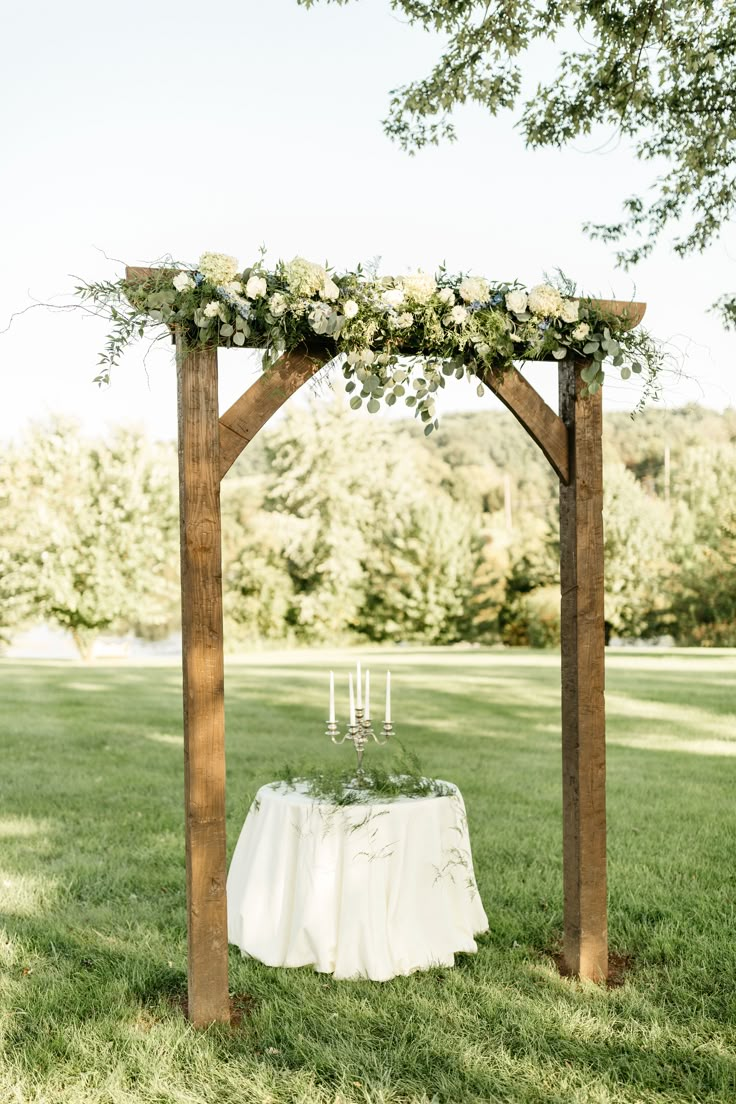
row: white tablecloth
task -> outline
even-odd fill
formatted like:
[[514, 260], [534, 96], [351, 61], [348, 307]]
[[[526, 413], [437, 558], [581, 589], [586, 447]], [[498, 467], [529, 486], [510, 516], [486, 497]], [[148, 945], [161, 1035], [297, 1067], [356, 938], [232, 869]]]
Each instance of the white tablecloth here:
[[487, 919], [476, 886], [462, 795], [453, 786], [451, 796], [411, 798], [337, 806], [309, 797], [304, 786], [273, 783], [260, 788], [248, 814], [231, 861], [227, 885], [229, 940], [247, 954], [270, 966], [312, 966], [338, 978], [366, 977], [378, 982], [435, 965], [453, 966], [455, 952], [476, 952], [475, 935], [488, 929]]

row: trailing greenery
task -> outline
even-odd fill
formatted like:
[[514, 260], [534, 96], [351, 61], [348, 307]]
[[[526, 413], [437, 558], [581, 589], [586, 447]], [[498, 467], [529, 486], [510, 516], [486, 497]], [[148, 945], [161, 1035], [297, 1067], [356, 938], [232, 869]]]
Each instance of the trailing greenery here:
[[527, 291], [517, 282], [495, 283], [484, 278], [449, 274], [442, 267], [434, 277], [426, 273], [384, 278], [362, 268], [340, 274], [299, 257], [268, 269], [262, 258], [243, 270], [234, 257], [205, 252], [195, 267], [176, 264], [152, 270], [147, 278], [84, 284], [75, 289], [84, 302], [93, 304], [112, 321], [97, 381], [106, 382], [126, 347], [152, 327], [176, 327], [190, 347], [246, 346], [264, 349], [264, 371], [284, 354], [301, 349], [324, 361], [340, 356], [352, 407], [377, 412], [383, 402], [389, 407], [402, 400], [422, 422], [427, 436], [437, 427], [436, 400], [448, 376], [476, 378], [480, 397], [488, 376], [504, 372], [516, 361], [572, 357], [585, 360], [580, 372], [590, 394], [596, 392], [604, 381], [604, 362], [609, 358], [625, 380], [634, 373], [643, 375], [644, 396], [656, 394], [664, 355], [645, 330], [631, 328], [631, 317], [608, 312], [588, 297], [576, 297], [574, 285], [561, 276], [561, 290], [546, 282]]
[[[430, 797], [449, 796], [456, 791], [454, 787], [443, 781], [426, 777], [421, 768], [418, 757], [394, 739], [400, 750], [387, 765], [383, 765], [386, 754], [369, 745], [362, 770], [357, 774], [355, 767], [347, 768], [338, 764], [298, 767], [288, 764], [279, 772], [284, 783], [289, 787], [301, 784], [309, 795], [323, 802], [337, 806], [345, 806], [372, 800], [387, 801], [402, 797]], [[345, 751], [354, 755], [352, 747], [346, 744]], [[374, 759], [377, 754], [381, 754], [381, 762]]]
[[[733, 1104], [736, 1085], [736, 943], [730, 918], [734, 895], [733, 780], [735, 653], [645, 652], [609, 655], [607, 669], [609, 928], [612, 951], [630, 958], [623, 985], [610, 989], [559, 978], [552, 954], [559, 949], [562, 909], [559, 701], [559, 656], [541, 653], [402, 648], [381, 656], [395, 674], [397, 728], [420, 753], [428, 774], [457, 783], [465, 800], [477, 885], [491, 924], [475, 955], [459, 955], [454, 969], [437, 969], [384, 983], [335, 981], [310, 969], [272, 969], [231, 950], [230, 986], [241, 1021], [232, 1029], [193, 1030], [180, 1011], [186, 991], [186, 905], [182, 799], [181, 677], [178, 663], [81, 665], [0, 661], [3, 767], [0, 773], [0, 1100], [12, 1104], [477, 1104]], [[339, 753], [323, 736], [326, 669], [353, 666], [346, 654], [298, 652], [227, 665], [228, 750], [227, 841], [230, 856], [257, 788], [278, 776], [280, 765], [305, 755], [329, 765]]]
[[[681, 256], [704, 251], [731, 222], [736, 204], [736, 130], [734, 120], [736, 77], [736, 7], [718, 0], [671, 0], [666, 4], [651, 0], [622, 3], [581, 3], [577, 0], [511, 0], [490, 7], [484, 0], [391, 0], [391, 7], [412, 23], [441, 37], [441, 55], [429, 74], [393, 91], [385, 130], [408, 151], [455, 137], [452, 113], [464, 103], [476, 103], [493, 115], [524, 102], [518, 125], [529, 147], [562, 147], [604, 127], [603, 134], [635, 139], [635, 156], [655, 167], [654, 185], [643, 195], [628, 196], [622, 221], [586, 226], [592, 237], [623, 244], [617, 258], [627, 267], [647, 256], [670, 226], [682, 227], [674, 242], [674, 251]], [[530, 63], [543, 72], [553, 69], [537, 55], [541, 46], [557, 55], [553, 77], [526, 93], [523, 77]], [[716, 304], [727, 326], [736, 325], [736, 296], [727, 294]], [[297, 0], [309, 8], [316, 0]]]

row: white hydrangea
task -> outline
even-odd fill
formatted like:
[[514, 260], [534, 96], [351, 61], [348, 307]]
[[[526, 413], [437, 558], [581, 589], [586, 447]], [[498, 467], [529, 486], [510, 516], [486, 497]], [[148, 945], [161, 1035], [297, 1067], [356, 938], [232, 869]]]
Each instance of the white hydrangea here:
[[218, 253], [205, 252], [201, 256], [198, 263], [198, 270], [209, 283], [216, 286], [222, 286], [234, 280], [238, 273], [238, 261], [234, 257]]
[[526, 292], [522, 290], [515, 290], [508, 293], [505, 298], [506, 307], [510, 311], [517, 314], [522, 314], [526, 312], [528, 304], [528, 297]]
[[224, 321], [224, 314], [222, 304], [214, 300], [212, 300], [206, 304], [203, 309], [204, 316], [207, 318], [212, 318], [219, 317]]
[[186, 272], [180, 272], [173, 278], [173, 287], [179, 292], [183, 292], [191, 289], [195, 287], [195, 283], [192, 277]]
[[320, 295], [323, 300], [332, 301], [339, 299], [340, 290], [338, 286], [331, 278], [327, 277], [324, 282], [323, 286], [320, 290]]
[[291, 291], [298, 295], [312, 296], [319, 292], [324, 286], [328, 278], [324, 267], [300, 257], [296, 257], [284, 267], [284, 274], [288, 285]]
[[460, 325], [464, 323], [468, 316], [468, 312], [465, 307], [458, 305], [454, 306], [445, 319], [446, 324], [451, 324]]
[[582, 341], [587, 337], [590, 332], [590, 327], [586, 322], [581, 322], [572, 332], [572, 338], [577, 341]]
[[233, 281], [223, 284], [224, 290], [235, 296], [241, 296], [243, 293], [243, 287], [241, 282], [237, 281]]
[[575, 299], [565, 299], [558, 316], [565, 322], [570, 323], [579, 321], [579, 300]]
[[535, 314], [550, 317], [557, 317], [561, 310], [563, 301], [560, 292], [549, 284], [540, 284], [531, 289], [528, 296], [528, 308]]
[[442, 304], [449, 306], [455, 304], [455, 293], [453, 289], [448, 287], [446, 287], [439, 290], [438, 297]]
[[245, 294], [248, 299], [255, 299], [265, 296], [267, 291], [267, 280], [263, 277], [255, 274], [250, 276], [245, 286]]
[[437, 290], [437, 286], [434, 277], [428, 274], [420, 272], [415, 275], [409, 275], [402, 277], [401, 283], [407, 299], [411, 302], [418, 304], [424, 304], [428, 302]]
[[271, 297], [268, 304], [271, 314], [275, 317], [279, 317], [284, 314], [288, 306], [288, 302], [285, 296], [279, 292], [275, 292]]
[[397, 309], [403, 303], [405, 296], [403, 289], [399, 288], [392, 288], [383, 292], [382, 299], [385, 304], [395, 309]]
[[483, 278], [475, 277], [466, 277], [461, 282], [459, 286], [459, 293], [464, 302], [484, 302], [489, 298], [490, 290], [490, 285], [488, 281]]
[[356, 317], [359, 312], [359, 304], [353, 300], [347, 300], [343, 306], [343, 313], [346, 318], [349, 319]]
[[396, 321], [397, 328], [404, 329], [410, 328], [414, 322], [414, 315], [410, 312], [402, 312]]

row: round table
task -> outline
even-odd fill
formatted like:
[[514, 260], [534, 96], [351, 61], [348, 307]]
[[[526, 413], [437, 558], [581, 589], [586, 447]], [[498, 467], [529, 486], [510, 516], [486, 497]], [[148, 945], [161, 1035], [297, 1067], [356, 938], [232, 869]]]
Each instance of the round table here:
[[305, 784], [271, 783], [260, 788], [250, 809], [232, 857], [227, 884], [229, 942], [269, 966], [309, 966], [340, 979], [363, 977], [379, 981], [438, 965], [453, 966], [455, 953], [477, 951], [474, 936], [489, 927], [476, 885], [463, 799], [456, 787], [446, 784], [447, 796], [403, 797], [338, 805], [309, 796]]

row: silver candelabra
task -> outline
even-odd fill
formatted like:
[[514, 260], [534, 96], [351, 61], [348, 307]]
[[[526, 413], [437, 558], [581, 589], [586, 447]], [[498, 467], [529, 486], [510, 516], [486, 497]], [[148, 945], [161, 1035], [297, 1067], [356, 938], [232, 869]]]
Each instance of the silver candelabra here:
[[364, 716], [364, 709], [355, 708], [355, 724], [348, 724], [346, 733], [339, 739], [339, 727], [337, 722], [327, 722], [326, 735], [330, 736], [333, 744], [340, 745], [347, 741], [352, 742], [356, 750], [358, 772], [362, 771], [362, 763], [365, 747], [372, 740], [381, 747], [395, 734], [391, 721], [384, 721], [382, 728], [382, 738], [378, 737], [373, 730], [371, 719]]
[[[373, 729], [372, 719], [367, 715], [369, 711], [368, 698], [369, 693], [368, 672], [366, 672], [366, 704], [364, 709], [361, 700], [360, 689], [358, 695], [358, 704], [354, 705], [352, 675], [350, 675], [350, 719], [345, 734], [340, 737], [340, 728], [335, 718], [334, 707], [334, 677], [331, 672], [330, 693], [330, 719], [328, 720], [325, 734], [330, 737], [334, 744], [341, 745], [347, 741], [353, 743], [357, 757], [357, 771], [361, 774], [364, 751], [370, 740], [383, 747], [394, 734], [394, 730], [390, 717], [390, 674], [387, 675], [386, 718], [383, 723], [381, 737], [377, 736]], [[360, 666], [358, 663], [358, 687], [361, 683]]]

